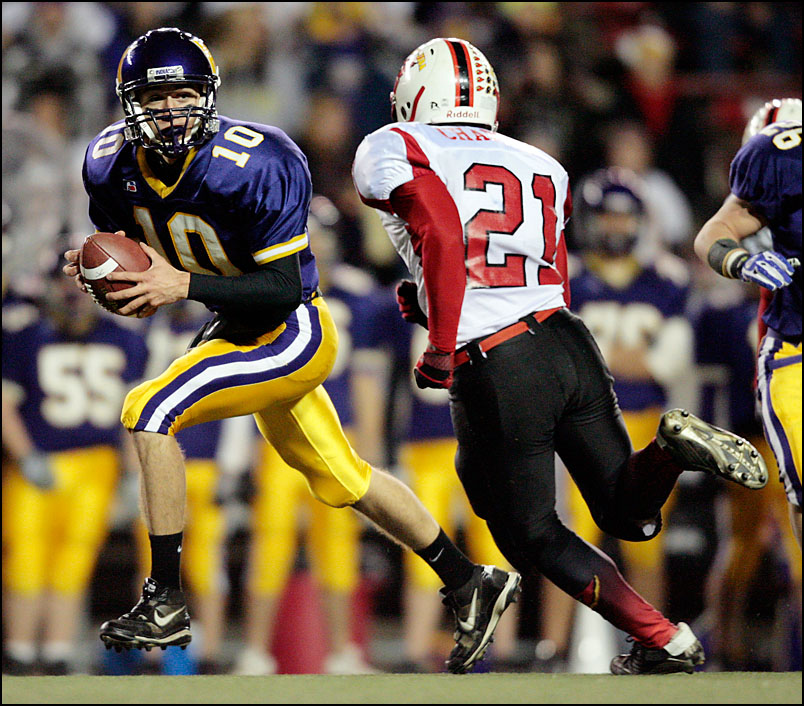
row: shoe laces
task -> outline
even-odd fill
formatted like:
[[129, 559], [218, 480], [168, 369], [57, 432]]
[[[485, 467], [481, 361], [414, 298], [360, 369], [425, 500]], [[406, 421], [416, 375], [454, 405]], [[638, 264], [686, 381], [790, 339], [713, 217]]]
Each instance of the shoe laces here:
[[147, 616], [142, 612], [143, 608], [155, 599], [157, 595], [158, 585], [151, 577], [145, 579], [142, 594], [138, 601], [131, 611], [122, 616], [129, 619], [136, 619], [147, 620]]
[[631, 651], [627, 660], [631, 662], [638, 669], [644, 666], [647, 662], [648, 649], [631, 636], [628, 636], [627, 641], [632, 643]]

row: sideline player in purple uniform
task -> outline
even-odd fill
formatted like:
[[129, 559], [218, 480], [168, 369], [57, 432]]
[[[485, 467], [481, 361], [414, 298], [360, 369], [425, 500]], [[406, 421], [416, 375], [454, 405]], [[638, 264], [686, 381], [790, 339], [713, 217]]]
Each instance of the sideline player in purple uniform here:
[[[586, 176], [575, 193], [574, 228], [580, 248], [580, 269], [571, 276], [572, 307], [592, 333], [614, 378], [614, 391], [634, 448], [641, 448], [652, 440], [673, 386], [688, 375], [693, 358], [693, 339], [691, 327], [685, 316], [689, 290], [689, 274], [685, 263], [666, 253], [647, 262], [637, 251], [638, 244], [647, 238], [651, 223], [640, 177], [628, 169], [608, 168]], [[622, 548], [629, 567], [629, 577], [637, 590], [658, 608], [664, 605], [663, 550], [661, 536], [655, 543], [623, 543]], [[574, 484], [570, 491], [572, 515], [583, 538], [596, 543], [600, 538]]]
[[[612, 167], [585, 176], [574, 193], [573, 229], [578, 256], [570, 260], [572, 308], [591, 332], [614, 379], [614, 391], [633, 447], [644, 448], [654, 437], [672, 387], [689, 374], [693, 353], [692, 330], [684, 315], [687, 301], [689, 276], [686, 263], [665, 252], [649, 261], [638, 250], [649, 239], [652, 222], [644, 197], [644, 186], [640, 177], [630, 170]], [[620, 542], [620, 547], [629, 580], [637, 592], [661, 611], [665, 603], [664, 542], [662, 533], [652, 542]], [[560, 668], [569, 651], [574, 609], [569, 596], [545, 584], [544, 643], [539, 650], [552, 655], [550, 669]], [[568, 525], [584, 540], [600, 547], [602, 532], [592, 517], [576, 484], [569, 478], [565, 482]], [[672, 495], [662, 512], [669, 513], [674, 500]]]
[[[427, 333], [422, 327], [411, 327], [399, 316], [393, 289], [385, 293], [376, 335], [391, 352], [395, 363], [404, 370], [395, 398], [392, 428], [399, 445], [399, 464], [411, 487], [441, 525], [452, 533], [458, 526], [462, 527], [470, 557], [479, 562], [508, 566], [508, 562], [497, 547], [484, 521], [473, 513], [454, 469], [454, 460], [457, 447], [449, 407], [449, 396], [447, 390], [418, 387], [411, 372], [411, 364], [427, 344]], [[433, 592], [437, 578], [422, 565], [405, 557], [404, 636], [404, 659], [394, 668], [406, 672], [428, 672], [437, 667], [432, 658], [442, 614], [442, 608]], [[515, 606], [501, 618], [495, 635], [491, 669], [516, 668], [518, 613]]]
[[41, 667], [47, 675], [71, 672], [86, 592], [100, 550], [108, 530], [109, 514], [118, 480], [122, 436], [118, 421], [119, 409], [129, 385], [142, 379], [147, 355], [144, 337], [112, 320], [60, 275], [43, 283], [47, 289], [41, 309], [44, 315], [14, 330], [7, 329], [18, 319], [3, 306], [2, 423], [4, 454], [3, 493], [4, 673], [29, 674], [34, 666], [38, 636], [42, 630]]
[[[485, 652], [500, 614], [516, 596], [520, 575], [473, 564], [457, 549], [410, 490], [389, 473], [373, 468], [351, 448], [322, 384], [333, 366], [338, 336], [323, 297], [317, 291], [318, 275], [305, 228], [312, 188], [305, 156], [280, 129], [216, 115], [215, 98], [220, 81], [215, 63], [203, 40], [173, 27], [148, 31], [124, 51], [117, 73], [117, 89], [126, 117], [93, 139], [85, 156], [84, 181], [90, 200], [90, 217], [98, 230], [120, 232], [140, 240], [153, 265], [144, 273], [113, 273], [108, 277], [135, 285], [111, 299], [127, 300], [119, 313], [147, 315], [153, 309], [185, 299], [199, 300], [218, 313], [198, 338], [198, 345], [175, 361], [162, 375], [131, 390], [123, 406], [122, 423], [132, 432], [142, 469], [142, 501], [151, 540], [152, 574], [145, 582], [142, 598], [130, 612], [101, 626], [101, 639], [118, 649], [188, 644], [191, 639], [189, 616], [180, 586], [180, 556], [186, 496], [184, 462], [174, 434], [183, 428], [211, 420], [254, 413], [261, 432], [288, 464], [304, 473], [314, 497], [333, 507], [352, 506], [424, 558], [445, 582], [447, 597], [455, 613], [458, 642], [450, 658], [450, 669], [465, 672]], [[83, 288], [77, 264], [79, 251], [70, 250], [64, 271]]]
[[[719, 541], [718, 554], [707, 582], [706, 605], [715, 626], [709, 636], [709, 648], [722, 669], [733, 671], [751, 671], [757, 668], [756, 633], [751, 622], [744, 619], [746, 607], [764, 553], [781, 537], [791, 576], [790, 598], [797, 610], [791, 611], [791, 622], [795, 622], [794, 614], [800, 615], [802, 563], [801, 554], [789, 521], [787, 497], [770, 483], [759, 491], [751, 491], [732, 484], [721, 486], [726, 531]], [[734, 429], [756, 446], [768, 460], [769, 472], [774, 472], [772, 453], [763, 436], [761, 421], [756, 414], [754, 384], [758, 338], [757, 314], [758, 288], [739, 287], [736, 296], [725, 297], [718, 287], [695, 319], [696, 360], [700, 384], [701, 416], [715, 423]], [[771, 551], [780, 552], [775, 545]], [[729, 283], [721, 281], [730, 290]]]
[[[268, 675], [278, 671], [319, 670], [331, 674], [355, 674], [376, 672], [366, 661], [363, 647], [353, 641], [352, 599], [360, 579], [360, 524], [353, 513], [344, 513], [315, 501], [308, 490], [303, 476], [289, 468], [272, 446], [261, 443], [254, 475], [256, 492], [252, 507], [244, 643], [231, 672], [238, 675]], [[362, 457], [378, 462], [382, 438], [384, 357], [373, 345], [371, 321], [376, 319], [377, 288], [369, 274], [341, 262], [335, 226], [340, 215], [335, 206], [324, 196], [313, 196], [307, 228], [319, 272], [320, 286], [338, 331], [338, 350], [334, 365], [324, 385], [348, 437]], [[287, 658], [306, 636], [291, 638], [290, 644], [279, 645], [284, 636], [276, 633], [282, 596], [292, 572], [301, 537], [305, 547], [311, 575], [315, 582], [324, 624], [321, 639], [328, 648], [319, 666], [316, 662], [317, 644], [289, 664]], [[302, 605], [301, 610], [315, 612], [315, 606]]]
[[[802, 462], [802, 275], [801, 264], [802, 252], [801, 99], [781, 99], [766, 103], [754, 116], [746, 129], [745, 142], [732, 161], [729, 175], [731, 192], [715, 215], [701, 228], [694, 241], [696, 254], [722, 276], [756, 284], [774, 294], [762, 317], [767, 332], [762, 339], [759, 352], [757, 390], [766, 438], [774, 453], [790, 506], [790, 516], [798, 541], [801, 546], [802, 512], [801, 466]], [[753, 235], [766, 226], [771, 229], [772, 249], [751, 255], [740, 242]]]

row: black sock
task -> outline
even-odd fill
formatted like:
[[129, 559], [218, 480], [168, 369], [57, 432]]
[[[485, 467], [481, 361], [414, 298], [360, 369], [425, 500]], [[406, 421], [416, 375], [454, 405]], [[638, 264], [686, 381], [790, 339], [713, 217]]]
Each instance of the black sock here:
[[425, 560], [428, 564], [438, 575], [444, 583], [447, 590], [450, 591], [460, 587], [470, 580], [475, 566], [458, 548], [441, 529], [439, 534], [433, 543], [427, 547], [419, 550], [415, 550], [415, 553]]
[[181, 589], [180, 578], [180, 566], [183, 531], [175, 534], [165, 535], [149, 535], [151, 548], [152, 562], [151, 578], [161, 585]]

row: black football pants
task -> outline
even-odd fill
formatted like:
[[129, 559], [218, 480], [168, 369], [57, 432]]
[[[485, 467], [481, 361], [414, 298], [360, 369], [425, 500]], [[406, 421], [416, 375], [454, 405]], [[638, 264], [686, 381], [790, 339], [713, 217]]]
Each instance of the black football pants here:
[[455, 466], [475, 512], [485, 519], [499, 548], [517, 570], [526, 574], [535, 568], [569, 594], [577, 597], [595, 575], [608, 572], [611, 562], [561, 523], [556, 512], [555, 452], [560, 456], [578, 486], [597, 524], [605, 531], [620, 538], [640, 541], [648, 538], [633, 518], [641, 515], [618, 490], [618, 481], [633, 451], [613, 390], [613, 380], [593, 339], [581, 319], [563, 308], [541, 323], [527, 318], [531, 330], [509, 340], [482, 354], [470, 344], [470, 362], [457, 367], [450, 401], [454, 427], [459, 444]]

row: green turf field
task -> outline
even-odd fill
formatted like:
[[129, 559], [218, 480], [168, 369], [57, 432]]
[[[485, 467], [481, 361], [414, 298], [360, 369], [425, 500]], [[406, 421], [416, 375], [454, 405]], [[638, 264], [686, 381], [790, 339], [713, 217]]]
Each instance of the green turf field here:
[[802, 703], [802, 675], [798, 673], [703, 673], [692, 675], [617, 677], [607, 675], [485, 674], [459, 676], [447, 675], [385, 675], [355, 676], [283, 675], [264, 677], [204, 676], [182, 677], [157, 676], [113, 677], [76, 676], [62, 677], [2, 677], [2, 703], [87, 703], [91, 704], [228, 703], [516, 703], [761, 703]]

